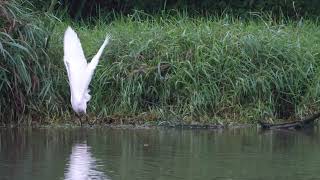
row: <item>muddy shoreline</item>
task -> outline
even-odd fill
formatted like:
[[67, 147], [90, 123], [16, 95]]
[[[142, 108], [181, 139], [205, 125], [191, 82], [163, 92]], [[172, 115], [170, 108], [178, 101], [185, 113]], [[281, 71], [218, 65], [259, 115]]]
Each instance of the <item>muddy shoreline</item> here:
[[81, 126], [77, 124], [53, 124], [41, 125], [37, 124], [29, 125], [10, 125], [0, 126], [0, 128], [100, 128], [121, 129], [155, 129], [159, 128], [172, 129], [184, 129], [205, 130], [225, 130], [232, 129], [245, 128], [260, 127], [256, 124], [230, 124], [226, 125], [210, 124], [181, 124], [183, 123], [177, 124], [179, 123], [172, 124], [166, 123], [162, 123], [154, 124], [156, 123], [134, 124], [93, 124], [95, 125], [84, 124]]

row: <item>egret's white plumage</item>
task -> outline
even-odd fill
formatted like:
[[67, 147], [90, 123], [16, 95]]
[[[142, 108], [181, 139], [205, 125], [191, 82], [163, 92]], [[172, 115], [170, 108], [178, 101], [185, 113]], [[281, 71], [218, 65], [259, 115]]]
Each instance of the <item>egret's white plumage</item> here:
[[93, 58], [90, 63], [87, 63], [80, 41], [77, 35], [71, 27], [68, 27], [64, 35], [64, 63], [67, 71], [69, 82], [71, 94], [71, 102], [73, 110], [79, 115], [86, 113], [87, 102], [90, 100], [91, 96], [89, 95], [89, 91], [88, 87], [92, 78], [95, 69], [98, 64], [100, 56], [101, 56], [104, 49], [108, 43], [111, 36], [107, 35], [104, 42], [100, 48], [97, 53]]

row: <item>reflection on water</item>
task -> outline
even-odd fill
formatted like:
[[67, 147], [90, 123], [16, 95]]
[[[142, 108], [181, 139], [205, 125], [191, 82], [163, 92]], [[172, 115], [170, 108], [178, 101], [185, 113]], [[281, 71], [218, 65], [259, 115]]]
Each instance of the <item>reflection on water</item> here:
[[151, 129], [145, 130], [139, 129], [131, 130], [99, 128], [86, 129], [82, 128], [18, 129], [0, 129], [0, 180], [18, 180], [25, 179], [29, 180], [100, 179], [140, 179], [144, 180], [155, 179], [159, 180], [182, 179], [192, 180], [197, 179], [251, 179], [270, 180], [287, 179], [294, 180], [319, 178], [320, 156], [320, 132], [317, 127], [308, 131], [261, 131], [257, 129], [237, 129], [220, 131], [210, 130]]
[[75, 144], [72, 149], [72, 152], [70, 156], [70, 161], [68, 165], [67, 171], [65, 175], [65, 180], [83, 180], [96, 179], [94, 180], [103, 179], [107, 179], [107, 177], [103, 173], [96, 170], [96, 164], [95, 160], [90, 152], [90, 147], [85, 143], [81, 144]]

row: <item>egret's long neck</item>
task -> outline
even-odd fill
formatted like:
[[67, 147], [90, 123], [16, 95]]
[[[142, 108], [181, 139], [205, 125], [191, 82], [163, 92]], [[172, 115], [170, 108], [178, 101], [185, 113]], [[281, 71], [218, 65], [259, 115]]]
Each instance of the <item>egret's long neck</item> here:
[[110, 38], [111, 37], [107, 36], [104, 42], [98, 51], [97, 54], [96, 54], [88, 65], [88, 69], [92, 71], [95, 69], [98, 64], [99, 60], [99, 58], [100, 58], [102, 54], [104, 49], [108, 43]]

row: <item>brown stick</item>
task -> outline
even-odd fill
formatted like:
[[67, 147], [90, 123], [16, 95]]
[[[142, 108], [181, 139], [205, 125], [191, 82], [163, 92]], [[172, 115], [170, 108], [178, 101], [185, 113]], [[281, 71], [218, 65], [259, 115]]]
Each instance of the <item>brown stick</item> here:
[[307, 117], [300, 120], [287, 123], [284, 123], [274, 124], [261, 121], [258, 121], [258, 122], [261, 126], [262, 129], [291, 129], [289, 128], [300, 129], [305, 127], [305, 126], [313, 124], [313, 123], [316, 119], [320, 117], [320, 112], [317, 112], [317, 113]]

